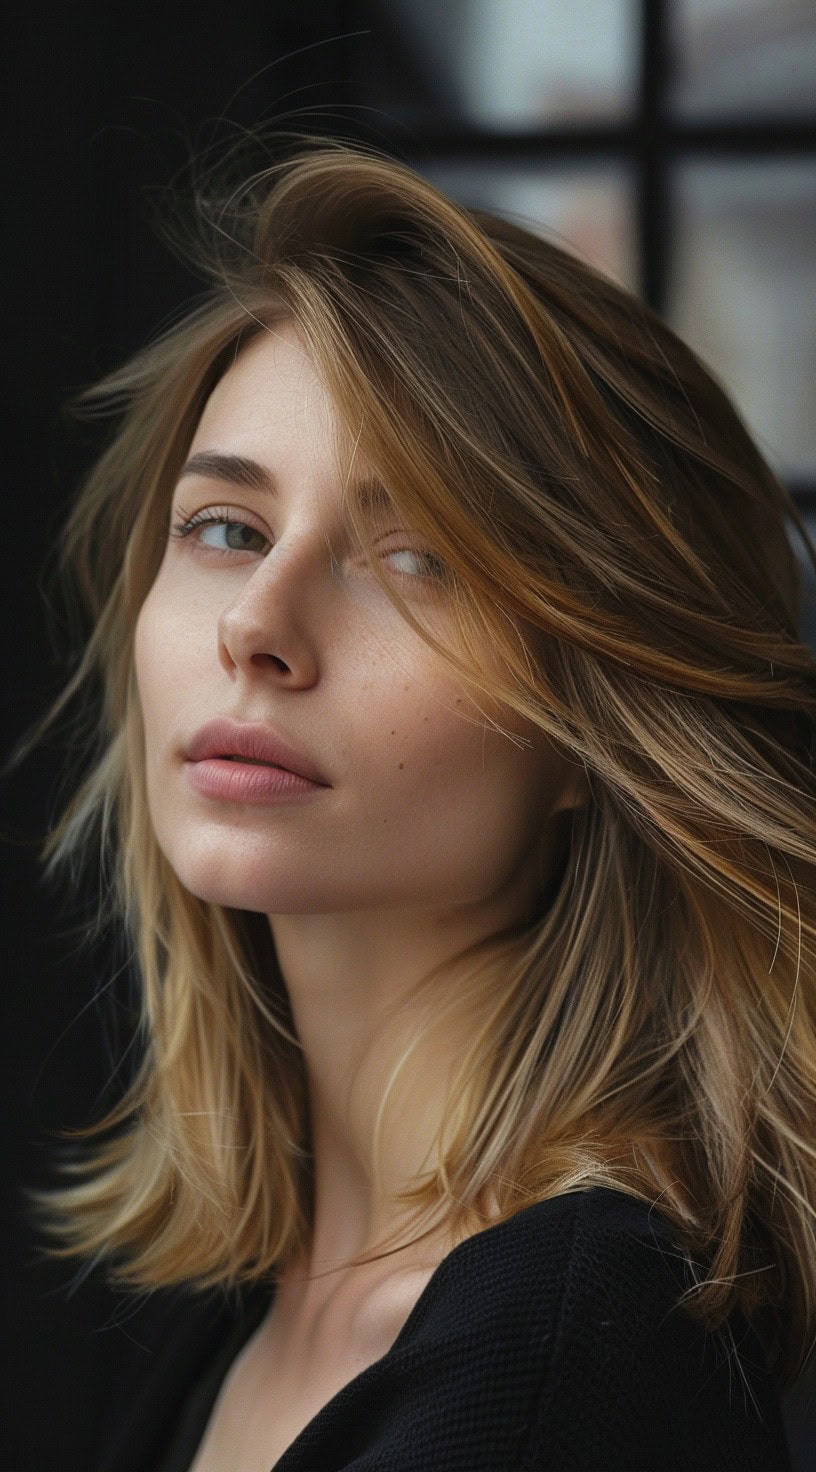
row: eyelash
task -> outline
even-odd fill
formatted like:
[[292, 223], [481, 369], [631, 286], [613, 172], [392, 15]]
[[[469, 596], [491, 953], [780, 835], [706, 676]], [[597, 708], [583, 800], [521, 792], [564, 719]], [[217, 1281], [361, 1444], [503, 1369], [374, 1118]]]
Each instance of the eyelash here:
[[[214, 525], [227, 525], [247, 527], [263, 538], [263, 533], [251, 523], [241, 521], [230, 514], [228, 508], [210, 508], [171, 525], [170, 536], [176, 539], [184, 539], [190, 535], [200, 526], [209, 524]], [[391, 550], [386, 556], [395, 555], [404, 551], [410, 552], [422, 562], [434, 569], [429, 573], [420, 575], [420, 580], [443, 581], [446, 575], [445, 565], [439, 557], [432, 553], [415, 548], [406, 547]], [[206, 550], [218, 556], [229, 556], [236, 551], [249, 549], [238, 549], [218, 548], [207, 546]], [[410, 574], [397, 574], [416, 581], [418, 576]]]
[[[246, 526], [260, 536], [265, 535], [250, 523], [240, 521], [230, 515], [226, 508], [214, 508], [201, 511], [172, 525], [170, 535], [178, 539], [183, 539], [190, 535], [199, 526], [208, 524], [221, 525], [235, 525]], [[218, 555], [228, 555], [239, 549], [224, 549], [209, 547], [206, 549]]]

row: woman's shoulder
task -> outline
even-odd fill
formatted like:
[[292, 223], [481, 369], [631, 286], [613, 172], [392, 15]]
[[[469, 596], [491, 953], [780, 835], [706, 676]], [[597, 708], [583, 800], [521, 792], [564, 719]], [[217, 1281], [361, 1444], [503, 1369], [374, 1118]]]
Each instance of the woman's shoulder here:
[[[463, 1351], [475, 1328], [490, 1360], [488, 1380], [493, 1394], [503, 1394], [527, 1409], [528, 1460], [519, 1459], [518, 1467], [538, 1467], [543, 1457], [562, 1468], [663, 1467], [786, 1469], [789, 1461], [779, 1406], [758, 1338], [739, 1310], [716, 1332], [710, 1332], [678, 1300], [694, 1280], [672, 1224], [654, 1207], [618, 1189], [594, 1187], [538, 1202], [465, 1241], [442, 1265], [432, 1319], [446, 1324], [445, 1334], [461, 1335]], [[471, 1359], [469, 1372], [475, 1384], [479, 1377]]]
[[477, 1307], [481, 1319], [490, 1303], [540, 1324], [552, 1318], [560, 1322], [585, 1317], [593, 1320], [603, 1306], [613, 1309], [622, 1326], [636, 1309], [636, 1300], [647, 1288], [653, 1311], [676, 1299], [689, 1284], [687, 1262], [672, 1224], [657, 1208], [617, 1188], [595, 1186], [551, 1197], [522, 1208], [511, 1217], [467, 1238], [444, 1259], [435, 1275], [438, 1289], [448, 1288], [455, 1295], [463, 1321], [470, 1306]]

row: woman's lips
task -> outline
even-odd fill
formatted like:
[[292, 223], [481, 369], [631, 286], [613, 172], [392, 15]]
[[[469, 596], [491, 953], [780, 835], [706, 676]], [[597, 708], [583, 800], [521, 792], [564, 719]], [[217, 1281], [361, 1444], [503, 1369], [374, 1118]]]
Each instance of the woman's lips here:
[[265, 722], [250, 722], [238, 721], [231, 717], [219, 717], [205, 724], [192, 738], [184, 751], [187, 759], [196, 763], [211, 759], [221, 760], [236, 757], [240, 760], [267, 763], [291, 772], [314, 784], [329, 785], [324, 776], [307, 754], [303, 753], [272, 725]]
[[324, 785], [310, 780], [286, 769], [239, 758], [210, 757], [197, 761], [186, 761], [185, 766], [189, 782], [200, 795], [216, 800], [263, 805], [272, 805], [312, 795], [324, 790]]

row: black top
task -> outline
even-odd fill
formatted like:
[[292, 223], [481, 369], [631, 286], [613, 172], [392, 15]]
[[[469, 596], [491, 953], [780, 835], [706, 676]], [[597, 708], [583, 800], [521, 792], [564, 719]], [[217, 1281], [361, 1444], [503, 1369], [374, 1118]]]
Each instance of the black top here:
[[[758, 1338], [738, 1310], [726, 1329], [712, 1335], [675, 1303], [692, 1280], [667, 1219], [621, 1191], [596, 1187], [529, 1206], [458, 1244], [438, 1265], [389, 1351], [334, 1394], [274, 1465], [274, 1472], [613, 1472], [791, 1472], [780, 1408]], [[274, 1289], [260, 1286], [246, 1290], [233, 1308], [222, 1293], [195, 1297], [180, 1290], [157, 1292], [110, 1333], [128, 1335], [131, 1366], [120, 1373], [95, 1472], [188, 1472], [227, 1370], [268, 1309]]]

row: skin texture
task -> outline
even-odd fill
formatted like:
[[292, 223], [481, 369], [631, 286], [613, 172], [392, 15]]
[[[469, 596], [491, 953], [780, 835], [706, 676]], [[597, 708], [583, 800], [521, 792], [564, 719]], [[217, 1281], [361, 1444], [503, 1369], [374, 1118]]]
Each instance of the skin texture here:
[[[370, 1246], [401, 1219], [395, 1207], [375, 1191], [371, 1175], [373, 1131], [381, 1096], [400, 1049], [400, 1032], [383, 1028], [383, 1009], [440, 960], [524, 916], [552, 859], [556, 814], [581, 799], [577, 768], [510, 712], [501, 723], [527, 740], [517, 743], [491, 728], [436, 655], [402, 619], [356, 553], [339, 514], [343, 475], [368, 468], [337, 453], [344, 439], [329, 397], [291, 324], [282, 324], [252, 340], [213, 390], [189, 449], [251, 456], [276, 477], [277, 494], [197, 476], [182, 476], [174, 492], [171, 525], [211, 507], [255, 530], [230, 544], [224, 524], [202, 526], [185, 539], [169, 536], [159, 572], [139, 615], [135, 644], [136, 675], [145, 728], [149, 810], [159, 844], [181, 882], [201, 899], [267, 914], [308, 1070], [315, 1163], [315, 1230], [308, 1270], [319, 1271]], [[190, 786], [183, 754], [201, 724], [219, 715], [270, 723], [315, 763], [329, 784], [307, 800], [264, 807], [203, 797]], [[452, 1023], [419, 1068], [417, 1085], [400, 1084], [381, 1159], [388, 1191], [406, 1185], [429, 1161], [448, 1072], [461, 1042]], [[305, 1285], [293, 1279], [276, 1301], [306, 1342], [321, 1318], [346, 1292], [346, 1326], [361, 1302], [355, 1284], [381, 1285], [408, 1260], [397, 1255], [369, 1270], [341, 1271]], [[401, 591], [437, 634], [453, 633], [451, 617], [409, 550], [423, 550], [416, 533], [384, 519], [378, 546]], [[388, 1335], [403, 1313], [391, 1305]]]

